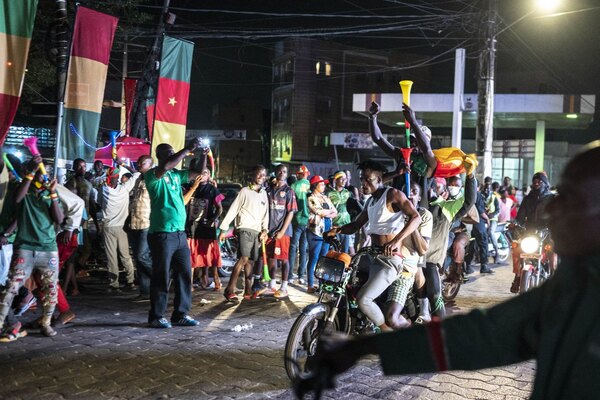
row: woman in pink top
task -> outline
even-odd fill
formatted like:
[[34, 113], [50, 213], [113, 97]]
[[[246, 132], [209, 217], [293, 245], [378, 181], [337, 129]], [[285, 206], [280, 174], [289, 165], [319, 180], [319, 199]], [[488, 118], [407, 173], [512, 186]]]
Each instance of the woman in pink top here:
[[508, 197], [507, 189], [501, 187], [499, 190], [500, 197], [499, 202], [499, 206], [500, 210], [498, 216], [498, 223], [503, 223], [507, 222], [511, 220], [511, 212], [513, 208], [514, 203], [512, 199]]

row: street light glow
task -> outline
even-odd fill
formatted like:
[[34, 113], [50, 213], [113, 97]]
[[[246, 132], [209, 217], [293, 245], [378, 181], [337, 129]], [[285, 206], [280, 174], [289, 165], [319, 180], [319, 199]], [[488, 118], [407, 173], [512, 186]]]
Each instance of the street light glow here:
[[560, 2], [560, 0], [536, 0], [537, 9], [538, 8], [547, 12], [552, 11], [557, 8]]

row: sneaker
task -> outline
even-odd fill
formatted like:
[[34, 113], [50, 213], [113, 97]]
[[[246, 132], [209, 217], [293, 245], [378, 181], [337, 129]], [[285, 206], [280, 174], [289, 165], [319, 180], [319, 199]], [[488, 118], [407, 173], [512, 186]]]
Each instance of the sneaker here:
[[279, 289], [280, 290], [275, 291], [274, 296], [275, 298], [280, 299], [286, 298], [289, 297], [287, 290], [283, 290]]
[[265, 292], [269, 289], [259, 281], [256, 278], [252, 287], [252, 294], [254, 298], [258, 298], [259, 297]]
[[261, 295], [266, 296], [274, 296], [277, 290], [277, 289], [269, 287], [265, 290], [265, 291], [261, 293]]
[[108, 294], [117, 294], [122, 293], [121, 289], [118, 287], [109, 287], [106, 292]]
[[304, 285], [306, 284], [306, 280], [305, 279], [301, 277], [301, 278], [298, 279], [297, 282], [298, 285]]
[[480, 270], [480, 274], [493, 274], [494, 272], [493, 270], [486, 265], [483, 265]]
[[52, 326], [48, 324], [49, 325], [42, 325], [40, 329], [41, 334], [47, 337], [51, 337], [56, 335], [57, 333], [52, 327]]
[[161, 319], [156, 319], [152, 321], [149, 323], [149, 327], [154, 328], [163, 329], [167, 329], [172, 327], [171, 323], [164, 318], [159, 318]]
[[313, 287], [309, 287], [307, 290], [307, 293], [312, 294], [316, 293], [318, 289], [317, 289]]
[[125, 285], [125, 290], [130, 291], [135, 291], [139, 289], [138, 286], [133, 283], [129, 283]]
[[187, 315], [186, 315], [177, 320], [173, 320], [171, 321], [173, 325], [178, 326], [182, 326], [189, 327], [198, 326], [200, 322], [196, 320]]
[[33, 294], [29, 293], [28, 294], [20, 303], [15, 311], [15, 316], [19, 317], [23, 315], [29, 309], [34, 307], [37, 303], [36, 297]]
[[132, 302], [136, 303], [149, 302], [150, 300], [148, 295], [143, 295], [141, 294], [136, 297], [132, 299]]
[[0, 335], [0, 342], [11, 342], [23, 337], [27, 336], [27, 331], [22, 329], [22, 323], [18, 322], [11, 327], [5, 328]]
[[474, 269], [473, 269], [472, 265], [467, 265], [465, 273], [467, 274], [471, 274], [474, 273]]

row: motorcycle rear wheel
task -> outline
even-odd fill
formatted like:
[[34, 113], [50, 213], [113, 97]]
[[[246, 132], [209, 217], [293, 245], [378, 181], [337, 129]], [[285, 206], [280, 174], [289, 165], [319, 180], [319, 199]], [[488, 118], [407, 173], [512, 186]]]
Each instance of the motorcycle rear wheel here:
[[461, 283], [460, 279], [456, 281], [450, 282], [444, 282], [442, 290], [442, 294], [443, 300], [447, 302], [455, 299], [460, 289]]
[[462, 275], [459, 268], [452, 262], [446, 275], [446, 279], [442, 283], [442, 298], [447, 302], [455, 299], [460, 289], [463, 280]]
[[[319, 337], [325, 332], [325, 312], [319, 312], [314, 314], [301, 314], [294, 323], [291, 329], [286, 342], [284, 353], [284, 363], [287, 375], [293, 381], [299, 378], [303, 379], [311, 376], [311, 359], [315, 354]], [[336, 316], [333, 328], [337, 332], [339, 329], [339, 324]]]
[[499, 249], [498, 252], [498, 260], [500, 263], [504, 263], [509, 257], [510, 253], [510, 251], [507, 247], [507, 249]]

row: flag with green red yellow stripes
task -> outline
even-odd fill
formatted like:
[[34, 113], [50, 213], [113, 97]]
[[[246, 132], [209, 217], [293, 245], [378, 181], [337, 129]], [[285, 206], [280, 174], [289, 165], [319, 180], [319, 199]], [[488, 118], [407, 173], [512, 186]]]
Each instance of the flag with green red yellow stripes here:
[[33, 30], [38, 0], [0, 0], [0, 145], [4, 143], [8, 130], [14, 119], [18, 106], [22, 89], [31, 37]]
[[71, 53], [69, 62], [60, 139], [57, 151], [57, 166], [64, 169], [68, 163], [76, 158], [82, 158], [88, 161], [94, 159], [109, 60], [118, 18], [80, 6], [77, 10], [72, 39]]
[[149, 127], [152, 139], [152, 154], [155, 155], [155, 148], [162, 143], [169, 143], [176, 152], [182, 149], [185, 145], [185, 135], [186, 129], [192, 58], [194, 46], [192, 42], [165, 36], [163, 41], [158, 86], [154, 104], [149, 104], [148, 109], [150, 122]]

